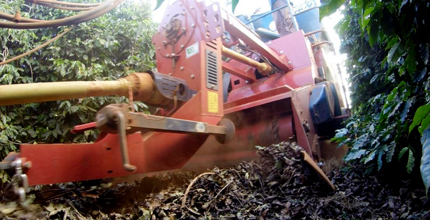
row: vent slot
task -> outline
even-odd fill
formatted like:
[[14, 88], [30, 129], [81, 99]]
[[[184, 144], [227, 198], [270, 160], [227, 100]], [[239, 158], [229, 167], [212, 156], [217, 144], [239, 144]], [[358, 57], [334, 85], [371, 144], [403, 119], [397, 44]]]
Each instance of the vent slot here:
[[[206, 49], [206, 74], [207, 88], [215, 90], [218, 90], [218, 70], [217, 53], [212, 51], [213, 50]], [[209, 44], [210, 42], [206, 44], [208, 45]]]
[[217, 50], [217, 44], [215, 40], [213, 40], [211, 41], [206, 43], [207, 46], [212, 48], [216, 50]]

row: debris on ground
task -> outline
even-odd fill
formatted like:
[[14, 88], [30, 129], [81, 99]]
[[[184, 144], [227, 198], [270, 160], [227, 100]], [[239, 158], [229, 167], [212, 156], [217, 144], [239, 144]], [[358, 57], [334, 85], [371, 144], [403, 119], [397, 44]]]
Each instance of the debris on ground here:
[[45, 218], [56, 219], [260, 219], [404, 219], [425, 219], [430, 217], [429, 213], [430, 205], [423, 189], [411, 187], [409, 181], [399, 181], [395, 184], [382, 180], [376, 176], [366, 175], [359, 168], [345, 167], [337, 167], [328, 172], [328, 176], [336, 187], [336, 191], [332, 191], [301, 159], [301, 147], [285, 142], [267, 147], [259, 147], [260, 160], [242, 163], [234, 167], [223, 169], [217, 168], [198, 175], [189, 172], [166, 174], [150, 177], [130, 183], [123, 183], [112, 187], [100, 181], [98, 186], [94, 186], [94, 182], [88, 182], [61, 184], [40, 189], [25, 203], [18, 206], [15, 202], [0, 203], [0, 218], [41, 219]]

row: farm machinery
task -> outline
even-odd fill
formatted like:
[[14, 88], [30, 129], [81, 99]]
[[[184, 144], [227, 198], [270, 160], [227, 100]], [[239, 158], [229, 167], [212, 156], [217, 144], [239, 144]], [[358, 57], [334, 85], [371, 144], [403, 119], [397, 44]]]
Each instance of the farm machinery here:
[[34, 83], [22, 85], [0, 85], [0, 106], [37, 102], [42, 102], [96, 96], [121, 95], [159, 108], [156, 113], [150, 115], [133, 111], [128, 104], [116, 104], [108, 105], [98, 111], [95, 122], [76, 126], [73, 132], [77, 133], [92, 129], [98, 129], [102, 132], [94, 143], [77, 143], [21, 144], [19, 153], [11, 153], [0, 165], [0, 169], [11, 169], [16, 172], [12, 179], [16, 193], [23, 199], [27, 186], [108, 178], [161, 171], [233, 164], [243, 160], [249, 160], [257, 158], [255, 145], [267, 145], [284, 141], [296, 141], [303, 149], [303, 157], [333, 189], [335, 189], [316, 162], [335, 154], [334, 149], [327, 141], [348, 114], [345, 113], [336, 82], [331, 82], [324, 71], [324, 58], [321, 52], [322, 41], [308, 39], [319, 30], [307, 34], [301, 30], [279, 38], [263, 42], [258, 34], [215, 3], [190, 0], [179, 0], [169, 5], [153, 39], [156, 52], [157, 70], [132, 74], [116, 81]]

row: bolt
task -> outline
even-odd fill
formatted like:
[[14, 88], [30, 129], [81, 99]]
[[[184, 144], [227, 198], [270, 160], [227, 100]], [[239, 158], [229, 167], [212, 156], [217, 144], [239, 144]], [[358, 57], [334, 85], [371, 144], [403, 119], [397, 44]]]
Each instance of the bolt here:
[[205, 130], [205, 124], [201, 122], [197, 122], [199, 123], [196, 123], [195, 128], [197, 132], [204, 132]]
[[184, 48], [184, 45], [180, 45], [181, 48]]
[[180, 70], [184, 70], [184, 67], [182, 66], [181, 65]]
[[186, 28], [181, 28], [181, 30], [185, 32], [186, 30]]
[[171, 56], [173, 57], [177, 54], [174, 53], [172, 53]]
[[253, 58], [256, 60], [258, 60], [258, 57]]
[[193, 6], [189, 7], [192, 9], [190, 10], [194, 10], [194, 7]]
[[292, 62], [290, 61], [288, 61], [288, 64], [292, 64]]
[[280, 54], [283, 54], [283, 51], [280, 51]]
[[195, 27], [195, 24], [190, 25], [193, 27]]
[[172, 73], [167, 74], [170, 76], [172, 76]]
[[168, 43], [165, 41], [162, 42], [164, 46], [165, 45]]
[[247, 84], [250, 82], [247, 80], [244, 82]]
[[161, 50], [160, 46], [159, 48], [158, 46], [158, 50]]
[[194, 73], [193, 75], [192, 73], [190, 77], [192, 78], [190, 79], [192, 79], [196, 78], [195, 77]]
[[166, 57], [170, 57], [170, 54], [166, 54]]

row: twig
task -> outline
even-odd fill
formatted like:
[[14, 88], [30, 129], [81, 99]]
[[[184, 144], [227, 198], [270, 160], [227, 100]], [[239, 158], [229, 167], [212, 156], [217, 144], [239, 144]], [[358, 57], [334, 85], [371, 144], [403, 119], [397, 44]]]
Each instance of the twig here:
[[192, 182], [190, 183], [185, 192], [184, 196], [182, 200], [182, 203], [181, 208], [183, 208], [184, 207], [186, 202], [187, 196], [191, 188], [196, 181], [201, 177], [205, 175], [211, 175], [215, 174], [211, 172], [206, 172], [204, 173], [203, 173], [194, 178]]
[[213, 199], [213, 200], [217, 198], [222, 191], [234, 181], [231, 181], [225, 185], [217, 194]]
[[85, 218], [74, 206], [70, 201], [67, 201], [67, 202], [74, 210], [77, 215], [78, 219], [85, 219]]
[[200, 217], [201, 214], [194, 210], [186, 206], [185, 206], [188, 210], [194, 214], [199, 215]]
[[67, 220], [68, 213], [69, 209], [68, 208], [65, 212], [63, 219], [63, 220]]
[[2, 66], [3, 65], [19, 59], [32, 53], [37, 51], [62, 37], [64, 35], [73, 29], [74, 28], [73, 26], [69, 28], [64, 30], [61, 34], [59, 34], [55, 37], [40, 45], [31, 50], [24, 53], [20, 55], [14, 57], [8, 60], [6, 60], [2, 62], [0, 62], [0, 66]]

